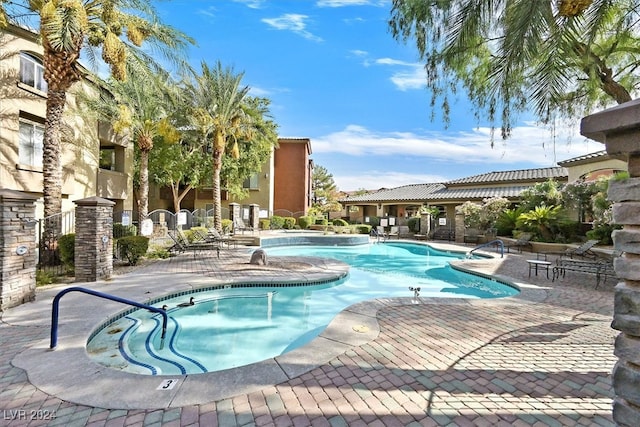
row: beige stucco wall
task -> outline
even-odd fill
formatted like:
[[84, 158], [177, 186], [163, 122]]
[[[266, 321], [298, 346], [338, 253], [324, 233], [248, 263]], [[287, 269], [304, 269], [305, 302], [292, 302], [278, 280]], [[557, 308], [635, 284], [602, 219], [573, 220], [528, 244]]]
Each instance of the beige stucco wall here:
[[627, 170], [627, 165], [625, 161], [614, 159], [608, 159], [600, 161], [572, 166], [564, 166], [568, 169], [569, 178], [568, 182], [572, 183], [578, 180], [584, 176], [591, 173], [604, 170]]
[[[0, 33], [0, 187], [42, 196], [42, 168], [19, 164], [19, 120], [21, 116], [44, 125], [44, 119], [46, 115], [46, 93], [24, 84], [20, 82], [20, 51], [26, 51], [42, 59], [43, 49], [37, 42], [34, 34], [18, 28], [12, 27]], [[67, 105], [64, 113], [61, 143], [62, 153], [61, 161], [63, 170], [62, 203], [63, 212], [76, 208], [72, 201], [97, 195], [97, 181], [100, 147], [97, 120], [77, 105], [78, 94], [82, 91], [95, 92], [89, 81], [83, 81], [75, 84], [67, 94]], [[130, 209], [132, 205], [132, 182], [133, 150], [130, 146], [125, 152], [125, 173], [118, 177], [114, 185], [122, 186], [124, 182], [125, 188], [111, 188], [109, 193], [100, 197], [117, 195], [121, 199], [117, 204]], [[42, 200], [40, 196], [37, 203], [36, 216], [42, 217]]]

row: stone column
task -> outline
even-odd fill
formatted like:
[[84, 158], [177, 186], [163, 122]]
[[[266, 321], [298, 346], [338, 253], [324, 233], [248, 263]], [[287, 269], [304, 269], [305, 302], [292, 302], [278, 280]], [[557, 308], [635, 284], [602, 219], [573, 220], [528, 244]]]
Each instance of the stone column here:
[[249, 208], [249, 227], [253, 227], [253, 230], [258, 230], [259, 228], [259, 208], [260, 208], [258, 204], [251, 204]]
[[583, 118], [581, 124], [581, 134], [592, 139], [605, 143], [608, 154], [626, 160], [630, 178], [625, 180], [610, 182], [608, 196], [613, 203], [613, 219], [615, 223], [623, 225], [623, 229], [613, 232], [614, 248], [624, 254], [614, 260], [615, 273], [620, 280], [615, 289], [613, 328], [621, 332], [616, 339], [614, 352], [618, 359], [613, 371], [612, 381], [615, 395], [613, 405], [613, 419], [620, 426], [640, 426], [640, 420], [640, 100], [634, 100]]
[[36, 237], [35, 205], [36, 197], [25, 193], [6, 189], [0, 189], [0, 312], [35, 299], [37, 254]]
[[459, 213], [455, 213], [455, 242], [458, 243], [464, 243], [465, 226], [464, 223], [464, 214]]
[[429, 236], [431, 229], [431, 214], [429, 213], [424, 213], [420, 214], [420, 230], [419, 234], [426, 235], [424, 236]]
[[236, 217], [241, 218], [241, 206], [237, 203], [229, 203], [229, 212], [230, 218], [233, 222], [234, 221]]
[[91, 197], [75, 201], [76, 207], [75, 260], [75, 277], [77, 282], [88, 282], [111, 278], [113, 270], [113, 210], [114, 202], [98, 197]]

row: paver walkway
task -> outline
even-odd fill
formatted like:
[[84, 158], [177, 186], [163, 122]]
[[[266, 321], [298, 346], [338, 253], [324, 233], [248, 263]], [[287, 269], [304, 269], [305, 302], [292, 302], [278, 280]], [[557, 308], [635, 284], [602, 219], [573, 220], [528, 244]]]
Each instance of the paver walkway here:
[[[614, 365], [613, 342], [616, 332], [610, 329], [613, 301], [612, 282], [594, 291], [595, 277], [577, 274], [554, 284], [543, 276], [527, 278], [526, 254], [510, 256], [490, 268], [492, 273], [510, 277], [523, 282], [530, 280], [545, 288], [546, 296], [541, 303], [517, 300], [447, 300], [445, 305], [434, 299], [422, 305], [385, 306], [377, 314], [381, 332], [373, 341], [350, 350], [305, 374], [284, 383], [268, 386], [259, 391], [205, 404], [162, 410], [110, 410], [73, 404], [44, 393], [31, 385], [24, 371], [12, 365], [11, 360], [34, 342], [47, 338], [50, 328], [21, 322], [14, 324], [0, 323], [0, 426], [30, 426], [45, 425], [76, 426], [427, 426], [434, 425], [471, 426], [532, 426], [612, 425], [610, 373]], [[264, 271], [235, 271], [224, 266], [249, 259], [246, 250], [223, 251], [221, 259], [185, 255], [149, 264], [126, 273], [130, 275], [144, 274], [164, 280], [172, 273], [196, 272], [224, 281], [238, 274], [264, 276]]]

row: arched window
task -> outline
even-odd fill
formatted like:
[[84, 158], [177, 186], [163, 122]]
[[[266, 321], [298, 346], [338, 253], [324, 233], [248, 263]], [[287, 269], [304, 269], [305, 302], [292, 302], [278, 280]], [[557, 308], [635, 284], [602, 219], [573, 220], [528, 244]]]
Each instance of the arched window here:
[[30, 86], [43, 92], [47, 92], [47, 84], [44, 78], [44, 68], [41, 60], [34, 55], [26, 52], [20, 52], [20, 81], [26, 85]]

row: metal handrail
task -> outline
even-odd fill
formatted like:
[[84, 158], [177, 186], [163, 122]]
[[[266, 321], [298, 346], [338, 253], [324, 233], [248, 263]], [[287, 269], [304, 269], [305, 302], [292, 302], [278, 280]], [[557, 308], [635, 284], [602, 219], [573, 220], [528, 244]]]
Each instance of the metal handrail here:
[[57, 345], [59, 306], [59, 302], [62, 296], [70, 292], [81, 292], [117, 302], [134, 306], [161, 314], [163, 318], [163, 322], [161, 339], [165, 338], [168, 320], [168, 316], [165, 310], [122, 298], [112, 295], [81, 287], [70, 287], [58, 293], [54, 298], [52, 305], [52, 317], [51, 326], [50, 349], [54, 349]]
[[466, 254], [469, 256], [472, 255], [473, 252], [477, 250], [490, 245], [495, 244], [500, 247], [501, 259], [504, 255], [504, 243], [501, 239], [496, 239], [489, 242], [480, 245], [474, 248]]

